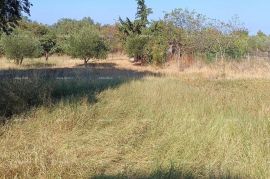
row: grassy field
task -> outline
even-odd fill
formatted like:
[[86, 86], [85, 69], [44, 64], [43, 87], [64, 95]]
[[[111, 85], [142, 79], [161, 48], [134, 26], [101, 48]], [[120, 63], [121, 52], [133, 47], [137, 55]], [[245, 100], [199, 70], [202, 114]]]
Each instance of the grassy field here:
[[[86, 68], [75, 65], [59, 66], [41, 67], [42, 73], [38, 71], [28, 71], [29, 67], [14, 67], [10, 72], [8, 63], [2, 61], [3, 67], [0, 73], [2, 77], [0, 84], [0, 112], [5, 123], [0, 129], [0, 175], [4, 178], [120, 178], [270, 178], [270, 81], [267, 76], [269, 72], [262, 72], [266, 78], [254, 75], [251, 79], [253, 70], [241, 70], [234, 73], [223, 74], [211, 71], [211, 67], [203, 67], [196, 71], [196, 66], [191, 67], [184, 72], [174, 73], [166, 73], [168, 68], [159, 70], [151, 67], [138, 67], [132, 66], [126, 61], [112, 59]], [[47, 68], [65, 71], [52, 77], [45, 75], [51, 73]], [[61, 77], [77, 74], [76, 78], [63, 78]], [[6, 73], [13, 73], [12, 79]], [[21, 78], [15, 78], [16, 74], [20, 74]], [[231, 69], [229, 63], [227, 73]], [[261, 67], [266, 69], [268, 64]], [[71, 72], [67, 69], [76, 70]]]

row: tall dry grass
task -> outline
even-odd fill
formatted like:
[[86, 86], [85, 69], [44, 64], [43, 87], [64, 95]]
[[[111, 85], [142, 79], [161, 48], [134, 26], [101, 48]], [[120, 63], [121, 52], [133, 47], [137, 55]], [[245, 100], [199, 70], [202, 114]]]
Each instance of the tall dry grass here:
[[[0, 129], [0, 177], [5, 178], [158, 178], [270, 178], [270, 100], [269, 61], [249, 61], [206, 64], [199, 61], [181, 71], [173, 63], [163, 68], [147, 66], [134, 66], [124, 57], [115, 56], [106, 61], [98, 62], [89, 68], [81, 67], [81, 61], [75, 60], [68, 57], [52, 57], [47, 64], [39, 61], [41, 59], [25, 60], [24, 66], [16, 66], [4, 59], [0, 59], [0, 72], [12, 68], [15, 74], [30, 68], [40, 69], [49, 68], [76, 68], [76, 70], [86, 70], [88, 77], [69, 80], [52, 78], [46, 79], [36, 75], [28, 80], [22, 79], [0, 79], [0, 108], [1, 118], [7, 122]], [[139, 73], [147, 71], [164, 74], [158, 77], [134, 76], [128, 74], [135, 71]], [[112, 79], [92, 79], [91, 76], [109, 76], [111, 73]]]
[[4, 57], [0, 58], [0, 69], [20, 69], [39, 68], [54, 68], [69, 67], [73, 67], [81, 64], [81, 61], [78, 59], [73, 59], [67, 56], [51, 56], [47, 62], [42, 56], [42, 58], [28, 59], [24, 59], [24, 60], [22, 65], [16, 65], [13, 61], [8, 59]]
[[[213, 80], [222, 78], [223, 79], [270, 79], [270, 60], [260, 59], [243, 60], [235, 61], [224, 61], [226, 62], [219, 61], [208, 63], [200, 59], [191, 64], [185, 64], [185, 62], [181, 62], [179, 67], [176, 61], [172, 61], [162, 66], [154, 67], [156, 66], [146, 66], [134, 65], [130, 62], [128, 57], [124, 55], [120, 54], [110, 54], [107, 60], [95, 61], [94, 64], [104, 64], [109, 63], [114, 64], [116, 68], [120, 69], [124, 69], [137, 71], [141, 72], [144, 71], [148, 71], [156, 73], [161, 73], [168, 76], [181, 76], [179, 77], [187, 76], [188, 78], [193, 77], [199, 77], [208, 79]], [[18, 69], [41, 68], [72, 68], [84, 65], [82, 61], [78, 59], [73, 59], [67, 56], [52, 56], [47, 63], [44, 58], [34, 59], [25, 59], [23, 65], [21, 66], [16, 65], [10, 61], [5, 58], [0, 58], [0, 69]]]
[[[62, 96], [61, 99], [49, 105], [43, 105], [32, 109], [26, 113], [11, 117], [11, 122], [0, 128], [1, 132], [0, 141], [0, 176], [8, 178], [146, 178], [270, 178], [270, 105], [269, 80], [220, 80], [216, 81], [203, 79], [180, 79], [176, 77], [150, 77], [142, 79], [125, 82], [114, 88], [108, 87], [99, 93], [95, 93], [96, 98], [92, 103], [87, 92], [80, 95]], [[77, 89], [82, 84], [74, 82], [71, 89]], [[83, 88], [87, 88], [91, 83]]]

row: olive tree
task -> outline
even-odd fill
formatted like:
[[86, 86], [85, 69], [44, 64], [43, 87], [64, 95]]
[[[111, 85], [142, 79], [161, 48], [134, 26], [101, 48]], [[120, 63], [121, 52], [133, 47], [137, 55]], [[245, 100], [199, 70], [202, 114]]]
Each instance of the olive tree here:
[[45, 57], [46, 61], [48, 61], [49, 57], [50, 54], [53, 53], [54, 49], [56, 45], [56, 36], [52, 34], [47, 34], [43, 36], [39, 39], [42, 49], [43, 53], [43, 54]]
[[1, 41], [2, 41], [3, 46], [5, 54], [8, 59], [14, 60], [15, 63], [21, 65], [23, 61], [24, 58], [31, 58], [40, 56], [41, 50], [40, 44], [38, 40], [31, 36], [31, 34], [19, 32], [17, 32], [10, 35], [4, 35]]
[[68, 41], [67, 53], [71, 55], [71, 56], [75, 58], [79, 58], [83, 60], [85, 65], [87, 64], [89, 60], [101, 59], [105, 59], [107, 57], [109, 50], [109, 48], [107, 44], [100, 35], [94, 28], [84, 28], [78, 32], [71, 35]]

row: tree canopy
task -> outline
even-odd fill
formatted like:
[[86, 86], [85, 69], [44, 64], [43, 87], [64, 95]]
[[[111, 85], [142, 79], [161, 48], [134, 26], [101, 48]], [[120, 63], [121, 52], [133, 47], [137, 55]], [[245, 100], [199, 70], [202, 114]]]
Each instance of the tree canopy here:
[[24, 58], [28, 58], [37, 57], [40, 55], [41, 51], [41, 47], [39, 41], [30, 34], [32, 33], [24, 32], [18, 30], [9, 35], [4, 35], [4, 36], [1, 41], [3, 45], [5, 54], [9, 59], [13, 60], [17, 64], [22, 64]]
[[25, 14], [30, 15], [30, 8], [32, 5], [29, 0], [1, 0], [0, 3], [0, 30], [5, 31], [3, 32], [9, 33], [16, 25], [19, 19], [20, 20], [22, 17], [22, 13], [27, 13]]
[[105, 59], [106, 58], [108, 54], [109, 48], [105, 41], [102, 39], [100, 35], [95, 29], [87, 27], [80, 30], [79, 32], [72, 34], [68, 40], [68, 44], [67, 53], [71, 55], [72, 57], [77, 58], [84, 60], [84, 63], [87, 64], [89, 60], [101, 59]]
[[119, 29], [120, 32], [127, 37], [128, 36], [136, 34], [138, 35], [142, 34], [143, 30], [146, 28], [149, 23], [148, 16], [152, 13], [152, 9], [147, 7], [146, 3], [145, 5], [145, 0], [136, 0], [137, 2], [137, 10], [136, 17], [135, 21], [132, 22], [129, 18], [126, 18], [126, 20], [123, 20], [120, 16], [119, 20], [120, 24]]

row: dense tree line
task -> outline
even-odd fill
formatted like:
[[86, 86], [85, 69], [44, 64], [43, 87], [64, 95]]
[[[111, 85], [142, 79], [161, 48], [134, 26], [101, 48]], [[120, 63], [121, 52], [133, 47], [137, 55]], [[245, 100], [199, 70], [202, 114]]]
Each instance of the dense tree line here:
[[[91, 18], [87, 17], [81, 20], [65, 19], [60, 19], [57, 23], [50, 26], [31, 21], [27, 18], [24, 18], [19, 21], [16, 28], [9, 34], [4, 33], [1, 35], [0, 52], [4, 53], [7, 57], [13, 60], [18, 64], [22, 63], [24, 58], [40, 57], [44, 56], [45, 60], [49, 60], [49, 56], [53, 54], [60, 55], [69, 55], [73, 57], [80, 58], [86, 63], [90, 60], [105, 58], [110, 51], [117, 51], [120, 42], [117, 42], [116, 35], [116, 27], [110, 25], [102, 26], [99, 24], [95, 24]], [[35, 51], [29, 48], [35, 48]]]
[[61, 55], [65, 54], [73, 57], [80, 58], [86, 63], [91, 60], [106, 58], [108, 53], [121, 53], [125, 52], [137, 62], [153, 64], [163, 64], [174, 57], [179, 58], [186, 55], [198, 56], [209, 61], [229, 59], [241, 59], [270, 54], [270, 37], [260, 31], [256, 35], [250, 36], [248, 32], [236, 16], [228, 22], [224, 22], [207, 17], [194, 11], [190, 11], [185, 9], [176, 9], [165, 14], [164, 18], [157, 21], [149, 21], [149, 15], [153, 12], [151, 8], [148, 8], [144, 0], [137, 0], [137, 12], [135, 16], [135, 20], [119, 18], [119, 21], [113, 25], [102, 25], [93, 21], [90, 17], [86, 17], [80, 20], [69, 19], [65, 18], [50, 26], [31, 21], [26, 17], [22, 17], [22, 13], [30, 14], [31, 3], [26, 0], [19, 0], [15, 1], [1, 1], [0, 11], [1, 15], [0, 24], [1, 32], [0, 54], [4, 54], [18, 64], [22, 63], [24, 58], [43, 57], [48, 61], [50, 55], [55, 54]]
[[[121, 32], [123, 44], [127, 53], [137, 61], [141, 61], [143, 63], [150, 63], [161, 64], [169, 60], [173, 56], [180, 57], [186, 55], [198, 56], [209, 61], [217, 60], [232, 59], [234, 60], [248, 58], [251, 56], [258, 56], [265, 53], [269, 54], [270, 50], [270, 37], [261, 32], [254, 36], [250, 36], [247, 29], [241, 24], [238, 17], [234, 17], [228, 22], [224, 22], [207, 17], [194, 11], [190, 11], [185, 9], [176, 9], [166, 14], [162, 20], [149, 22], [146, 17], [141, 18], [144, 16], [148, 16], [152, 11], [146, 5], [142, 6], [143, 0], [137, 0], [138, 6], [138, 10], [135, 21], [132, 21], [128, 18], [124, 21], [120, 19], [119, 31]], [[141, 17], [137, 15], [144, 12]]]

